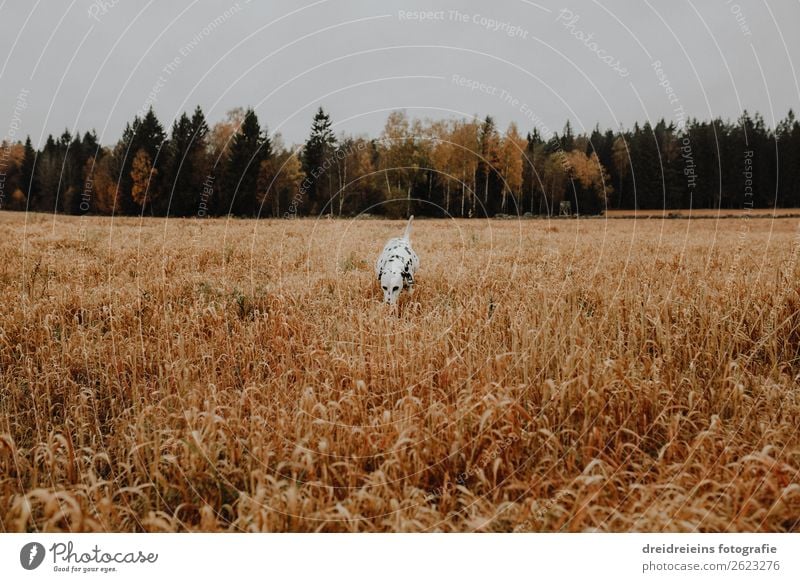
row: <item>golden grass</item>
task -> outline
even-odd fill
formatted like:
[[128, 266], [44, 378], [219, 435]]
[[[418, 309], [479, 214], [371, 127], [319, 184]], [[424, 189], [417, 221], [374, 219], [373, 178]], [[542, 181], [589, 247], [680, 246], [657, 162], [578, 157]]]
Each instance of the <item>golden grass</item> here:
[[606, 210], [602, 216], [609, 218], [735, 218], [777, 218], [800, 217], [800, 209], [792, 208], [769, 208], [765, 209], [757, 208], [724, 209], [666, 209], [644, 210]]
[[800, 311], [798, 220], [702, 221], [417, 221], [414, 239], [422, 264], [415, 295], [390, 316], [381, 303], [371, 264], [385, 239], [400, 231], [403, 221], [209, 221], [78, 218], [0, 213], [0, 531], [800, 531]]

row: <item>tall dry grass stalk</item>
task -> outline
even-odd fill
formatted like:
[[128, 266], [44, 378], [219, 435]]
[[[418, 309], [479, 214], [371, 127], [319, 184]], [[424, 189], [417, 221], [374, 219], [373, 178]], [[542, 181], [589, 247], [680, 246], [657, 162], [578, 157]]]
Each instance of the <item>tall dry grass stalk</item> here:
[[109, 220], [0, 214], [0, 529], [63, 531], [798, 531], [800, 527], [800, 293], [796, 220], [704, 221], [418, 222], [414, 241], [422, 262], [415, 296], [391, 316], [381, 304], [371, 265], [383, 242], [401, 228], [401, 222]]

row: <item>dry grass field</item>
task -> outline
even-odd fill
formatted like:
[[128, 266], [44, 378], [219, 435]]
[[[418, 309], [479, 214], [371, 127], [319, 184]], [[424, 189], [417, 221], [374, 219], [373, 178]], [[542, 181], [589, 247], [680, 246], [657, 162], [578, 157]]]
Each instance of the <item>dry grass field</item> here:
[[708, 220], [416, 221], [414, 239], [422, 264], [414, 297], [404, 296], [397, 314], [380, 304], [372, 264], [385, 239], [401, 231], [404, 221], [253, 221], [78, 218], [0, 213], [0, 531], [800, 531], [800, 233], [797, 219], [716, 221]]
[[602, 216], [609, 218], [702, 218], [708, 219], [727, 218], [781, 218], [800, 217], [800, 209], [792, 208], [757, 209], [739, 208], [741, 209], [693, 209], [673, 210], [669, 209], [655, 210], [606, 210]]

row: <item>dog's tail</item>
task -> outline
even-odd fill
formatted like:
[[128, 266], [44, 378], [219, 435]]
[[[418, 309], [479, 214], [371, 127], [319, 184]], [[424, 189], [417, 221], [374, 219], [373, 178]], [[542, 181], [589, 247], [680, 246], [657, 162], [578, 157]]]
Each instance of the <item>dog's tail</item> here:
[[412, 225], [414, 217], [415, 216], [411, 215], [407, 224], [403, 237], [404, 240], [409, 240], [411, 232], [412, 232]]

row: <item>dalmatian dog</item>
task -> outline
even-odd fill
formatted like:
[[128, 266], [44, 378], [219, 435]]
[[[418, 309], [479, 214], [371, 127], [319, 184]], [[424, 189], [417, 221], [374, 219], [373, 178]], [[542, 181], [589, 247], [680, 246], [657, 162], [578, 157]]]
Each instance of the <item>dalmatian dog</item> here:
[[385, 245], [376, 263], [375, 271], [382, 288], [385, 302], [390, 305], [395, 305], [403, 288], [408, 288], [409, 294], [413, 294], [414, 277], [419, 267], [419, 260], [411, 245], [410, 236], [412, 228], [413, 216], [408, 221], [404, 234], [401, 238], [392, 238]]

